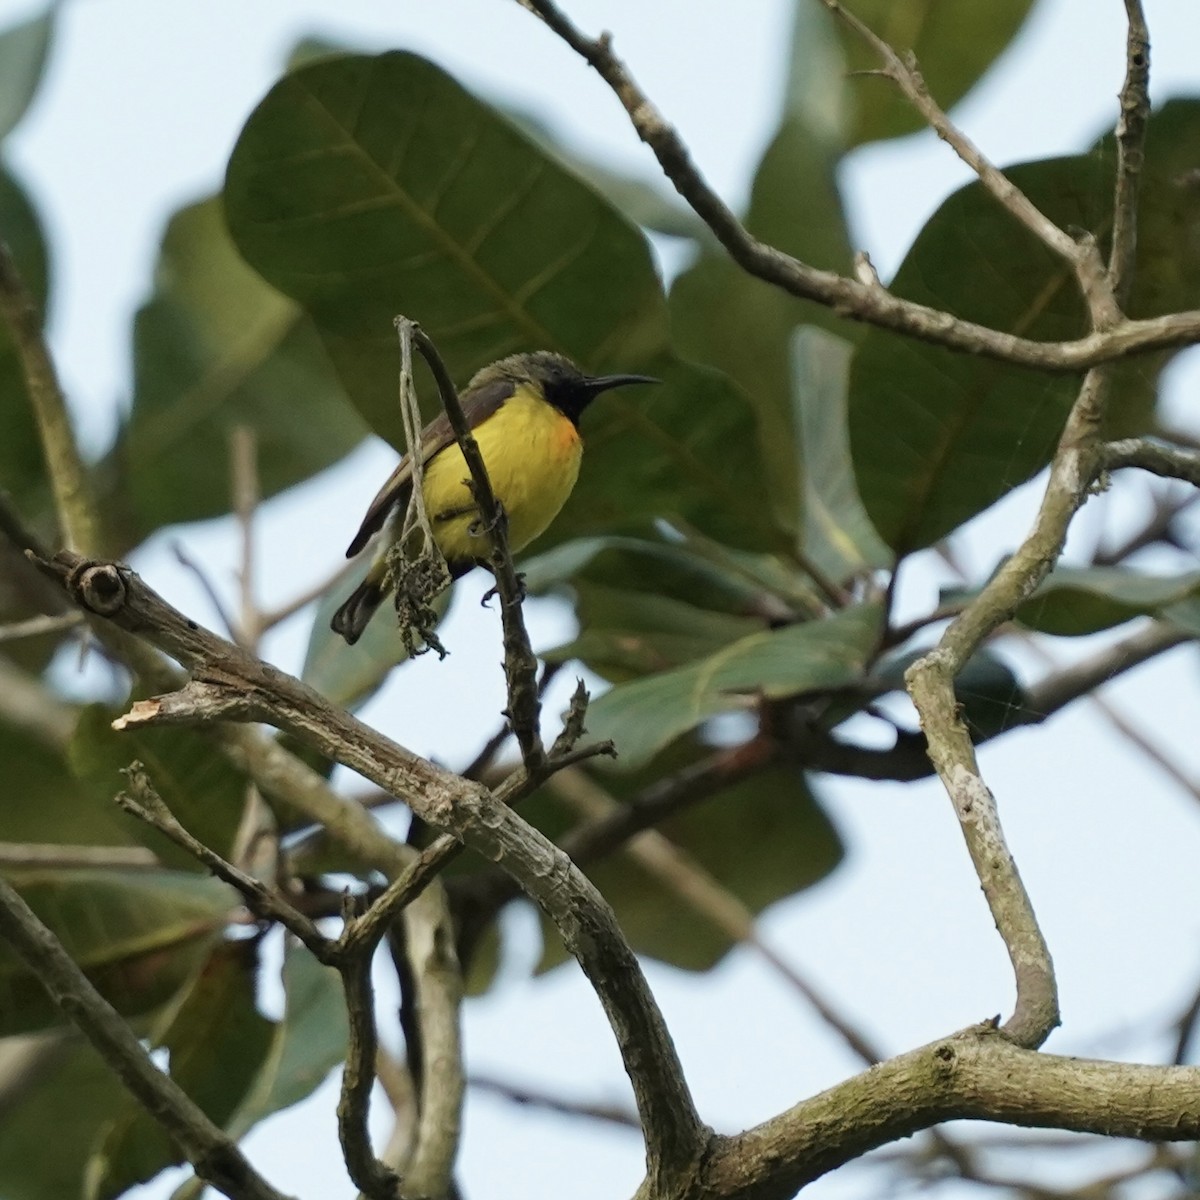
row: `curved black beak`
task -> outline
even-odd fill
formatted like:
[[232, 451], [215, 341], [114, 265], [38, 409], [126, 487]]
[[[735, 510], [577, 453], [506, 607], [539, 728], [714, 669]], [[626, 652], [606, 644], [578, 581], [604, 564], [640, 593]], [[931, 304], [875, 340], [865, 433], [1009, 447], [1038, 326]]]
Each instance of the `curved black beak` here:
[[658, 384], [662, 381], [654, 377], [635, 374], [616, 374], [612, 375], [586, 378], [583, 385], [587, 392], [594, 397], [602, 392], [616, 387], [634, 384]]

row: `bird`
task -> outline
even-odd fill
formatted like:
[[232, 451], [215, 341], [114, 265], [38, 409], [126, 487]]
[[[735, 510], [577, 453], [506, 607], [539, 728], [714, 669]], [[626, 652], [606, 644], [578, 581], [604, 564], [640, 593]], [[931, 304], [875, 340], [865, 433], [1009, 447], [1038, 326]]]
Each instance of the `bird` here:
[[[495, 496], [506, 516], [509, 549], [516, 554], [543, 533], [562, 509], [579, 476], [583, 447], [579, 426], [581, 414], [599, 394], [617, 387], [661, 382], [653, 377], [636, 374], [588, 375], [567, 357], [547, 350], [513, 354], [479, 369], [461, 395], [462, 408], [475, 437]], [[433, 535], [454, 580], [486, 561], [489, 548], [470, 486], [470, 473], [444, 411], [422, 429], [419, 452], [424, 469], [423, 493]], [[353, 646], [394, 583], [387, 553], [400, 536], [412, 486], [412, 454], [404, 456], [370, 505], [345, 557], [355, 558], [379, 534], [379, 544], [365, 578], [332, 616], [331, 628]]]

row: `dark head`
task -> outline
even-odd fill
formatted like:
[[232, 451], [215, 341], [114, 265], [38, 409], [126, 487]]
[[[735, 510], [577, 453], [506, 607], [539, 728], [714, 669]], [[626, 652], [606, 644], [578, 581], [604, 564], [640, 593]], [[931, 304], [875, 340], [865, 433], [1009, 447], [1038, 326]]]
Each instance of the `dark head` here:
[[588, 377], [569, 358], [546, 350], [513, 355], [483, 368], [471, 382], [471, 386], [497, 378], [509, 379], [516, 383], [534, 383], [539, 385], [546, 399], [576, 424], [587, 405], [603, 391], [628, 384], [660, 382], [656, 378], [634, 374], [622, 374]]

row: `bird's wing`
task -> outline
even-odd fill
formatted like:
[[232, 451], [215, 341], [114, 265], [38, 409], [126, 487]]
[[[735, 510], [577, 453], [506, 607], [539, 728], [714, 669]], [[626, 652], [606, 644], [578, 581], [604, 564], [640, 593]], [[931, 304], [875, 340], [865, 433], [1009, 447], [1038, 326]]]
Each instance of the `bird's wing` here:
[[[358, 531], [345, 552], [349, 559], [361, 552], [376, 533], [381, 529], [394, 506], [407, 502], [412, 476], [411, 456], [405, 455], [372, 501]], [[495, 413], [514, 392], [515, 384], [510, 380], [501, 378], [491, 380], [464, 393], [461, 400], [468, 425], [473, 429]], [[427, 465], [439, 453], [456, 441], [449, 420], [444, 410], [423, 429], [421, 437], [422, 464]]]

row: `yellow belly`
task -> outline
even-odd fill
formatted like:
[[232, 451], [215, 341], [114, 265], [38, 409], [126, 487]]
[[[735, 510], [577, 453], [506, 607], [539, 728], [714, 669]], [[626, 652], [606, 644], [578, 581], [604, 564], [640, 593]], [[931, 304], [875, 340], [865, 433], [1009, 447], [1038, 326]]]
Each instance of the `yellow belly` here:
[[[563, 507], [578, 477], [583, 446], [574, 424], [554, 407], [522, 388], [497, 412], [474, 430], [493, 490], [507, 513], [509, 546], [514, 553], [524, 548], [545, 530]], [[443, 450], [426, 466], [424, 486], [426, 505], [441, 552], [451, 562], [487, 557], [487, 537], [477, 528], [478, 518], [467, 483], [471, 475], [456, 443]]]

